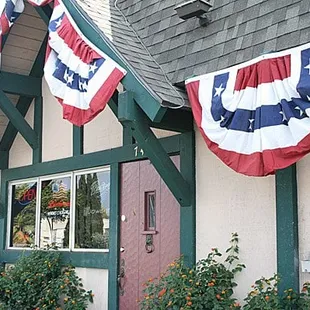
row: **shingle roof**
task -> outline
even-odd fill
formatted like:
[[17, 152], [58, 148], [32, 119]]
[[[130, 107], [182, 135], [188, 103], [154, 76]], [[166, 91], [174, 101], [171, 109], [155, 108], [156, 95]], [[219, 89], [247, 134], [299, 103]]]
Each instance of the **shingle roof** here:
[[127, 61], [140, 78], [159, 96], [163, 104], [183, 105], [183, 98], [184, 94], [176, 89], [166, 77], [164, 72], [149, 51], [144, 45], [141, 40], [130, 25], [126, 21], [126, 20], [119, 10], [114, 5], [114, 0], [77, 0], [77, 3], [99, 28], [112, 42], [114, 46]]
[[193, 18], [186, 21], [181, 20], [176, 14], [174, 7], [186, 0], [118, 0], [118, 5], [151, 53], [167, 74], [172, 83], [180, 83], [190, 76], [203, 74], [225, 68], [251, 59], [267, 52], [284, 50], [310, 41], [310, 0], [217, 0], [209, 1], [213, 4], [213, 8], [209, 13], [212, 22], [206, 27], [200, 27], [198, 18]]

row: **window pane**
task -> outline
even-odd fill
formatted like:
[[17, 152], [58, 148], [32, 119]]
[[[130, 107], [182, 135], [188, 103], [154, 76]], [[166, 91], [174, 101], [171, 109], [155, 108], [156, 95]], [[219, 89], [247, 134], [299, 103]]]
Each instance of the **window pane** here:
[[155, 196], [156, 198], [155, 192], [146, 192], [145, 195], [145, 230], [147, 231], [156, 229], [156, 205]]
[[35, 228], [36, 206], [36, 196], [37, 182], [30, 182], [12, 186], [12, 200], [11, 217], [10, 246], [17, 247], [30, 247], [31, 244], [34, 244], [35, 236]]
[[53, 244], [60, 248], [69, 248], [70, 211], [71, 177], [64, 177], [62, 178], [58, 178], [47, 180], [41, 182], [41, 198], [40, 221], [40, 247]]
[[110, 200], [109, 202], [110, 194], [110, 170], [76, 176], [76, 200], [75, 223], [75, 248], [94, 249], [108, 249], [109, 245], [109, 218]]

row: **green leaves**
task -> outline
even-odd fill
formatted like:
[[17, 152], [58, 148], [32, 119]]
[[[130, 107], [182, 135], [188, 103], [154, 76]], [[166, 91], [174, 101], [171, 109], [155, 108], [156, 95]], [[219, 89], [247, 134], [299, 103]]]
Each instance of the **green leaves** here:
[[[6, 271], [2, 271], [0, 275], [0, 309], [7, 310], [27, 310], [40, 309], [53, 310], [57, 309], [70, 310], [78, 310], [87, 309], [87, 303], [93, 301], [93, 295], [91, 291], [85, 291], [80, 278], [78, 278], [74, 268], [70, 266], [62, 266], [60, 260], [60, 254], [56, 251], [51, 251], [35, 250], [28, 256], [23, 256], [17, 261], [14, 267]], [[61, 299], [64, 303], [64, 307], [60, 307]]]
[[[237, 264], [238, 258], [238, 235], [233, 233], [230, 247], [225, 253], [229, 253], [223, 263], [217, 261], [222, 255], [217, 248], [213, 248], [206, 258], [201, 260], [192, 268], [186, 267], [182, 257], [169, 265], [165, 274], [159, 279], [148, 281], [145, 285], [144, 294], [144, 298], [140, 303], [142, 310], [152, 309], [153, 310], [168, 309], [172, 310], [177, 309], [200, 309], [204, 310], [209, 309], [216, 310], [237, 309], [241, 309], [239, 304], [233, 296], [233, 288], [237, 285], [234, 281], [235, 275], [245, 267], [243, 264]], [[229, 267], [233, 267], [232, 271]]]

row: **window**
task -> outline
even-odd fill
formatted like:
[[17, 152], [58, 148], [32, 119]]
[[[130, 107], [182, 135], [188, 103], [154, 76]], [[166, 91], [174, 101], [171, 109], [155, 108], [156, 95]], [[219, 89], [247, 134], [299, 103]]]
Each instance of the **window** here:
[[95, 170], [73, 172], [65, 175], [56, 175], [48, 177], [39, 177], [33, 180], [18, 182], [12, 182], [10, 185], [10, 193], [11, 197], [8, 215], [8, 248], [25, 248], [36, 245], [42, 248], [52, 244], [63, 250], [92, 251], [106, 251], [109, 247], [109, 225], [110, 203], [110, 169], [107, 167]]
[[156, 198], [155, 192], [146, 192], [145, 195], [145, 231], [155, 231], [156, 229], [156, 208], [155, 210], [156, 205], [155, 196]]
[[37, 181], [28, 181], [28, 182], [17, 184], [13, 184], [11, 187], [11, 218], [9, 222], [11, 227], [11, 236], [9, 245], [12, 247], [30, 247], [34, 243], [35, 237], [36, 204], [37, 186]]

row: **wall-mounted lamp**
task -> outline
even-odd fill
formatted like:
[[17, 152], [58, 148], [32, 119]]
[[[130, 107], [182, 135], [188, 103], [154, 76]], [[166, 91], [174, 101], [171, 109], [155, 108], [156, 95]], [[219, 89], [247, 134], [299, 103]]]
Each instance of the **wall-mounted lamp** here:
[[210, 23], [210, 19], [208, 18], [206, 14], [212, 7], [212, 5], [206, 0], [190, 0], [176, 6], [175, 9], [177, 13], [178, 16], [182, 19], [186, 20], [190, 18], [195, 17], [199, 18], [201, 27], [202, 26], [204, 26]]

